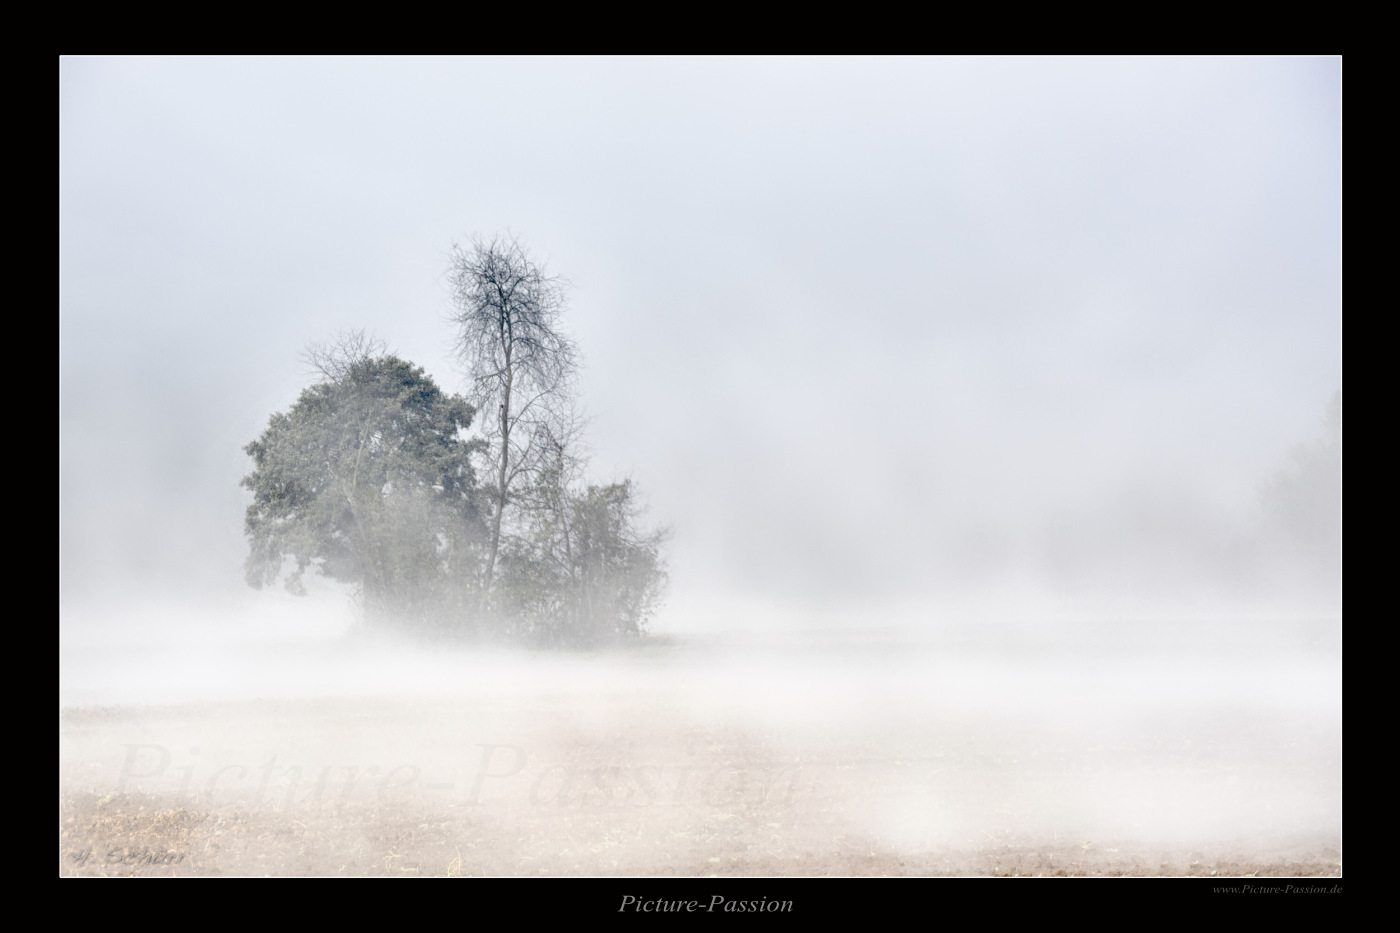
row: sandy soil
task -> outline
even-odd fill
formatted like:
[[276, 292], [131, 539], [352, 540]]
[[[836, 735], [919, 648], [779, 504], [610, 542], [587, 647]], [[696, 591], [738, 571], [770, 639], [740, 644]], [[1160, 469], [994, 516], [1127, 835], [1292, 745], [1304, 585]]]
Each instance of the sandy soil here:
[[[1207, 706], [1170, 715], [1153, 708], [1089, 727], [1001, 709], [991, 714], [872, 699], [842, 717], [816, 701], [784, 705], [776, 694], [748, 695], [730, 705], [698, 705], [684, 675], [637, 682], [611, 675], [514, 690], [494, 686], [434, 693], [159, 705], [73, 707], [60, 710], [60, 873], [64, 875], [689, 876], [1070, 875], [1333, 876], [1340, 875], [1339, 725], [1329, 719]], [[764, 704], [769, 716], [734, 715]]]

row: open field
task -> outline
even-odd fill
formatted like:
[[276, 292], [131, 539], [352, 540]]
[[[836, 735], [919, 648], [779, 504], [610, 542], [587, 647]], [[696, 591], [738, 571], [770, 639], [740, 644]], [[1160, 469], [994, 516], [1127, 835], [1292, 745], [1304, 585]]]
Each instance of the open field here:
[[[1340, 672], [1334, 644], [1295, 628], [1244, 656], [1231, 647], [1194, 648], [1055, 641], [889, 643], [878, 639], [778, 640], [721, 650], [715, 643], [663, 641], [641, 650], [593, 656], [432, 655], [336, 641], [240, 655], [272, 681], [300, 670], [310, 690], [204, 700], [136, 692], [113, 679], [118, 668], [149, 679], [134, 657], [67, 652], [60, 706], [60, 873], [66, 875], [340, 875], [519, 876], [1104, 875], [1331, 876], [1340, 874]], [[398, 678], [331, 692], [332, 671], [353, 677], [372, 661], [398, 670]], [[62, 702], [77, 682], [105, 685], [87, 695], [96, 701], [138, 696], [143, 702]], [[232, 663], [204, 677], [207, 696], [241, 677]], [[200, 673], [193, 658], [178, 662], [187, 675]]]

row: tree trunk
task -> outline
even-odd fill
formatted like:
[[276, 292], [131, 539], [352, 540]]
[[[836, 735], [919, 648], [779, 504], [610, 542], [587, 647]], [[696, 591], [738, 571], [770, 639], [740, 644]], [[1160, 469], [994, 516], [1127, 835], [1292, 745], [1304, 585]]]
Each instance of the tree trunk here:
[[501, 441], [500, 463], [498, 474], [497, 507], [494, 518], [492, 535], [482, 596], [483, 602], [489, 595], [494, 575], [494, 567], [497, 559], [501, 534], [502, 518], [507, 498], [506, 487], [508, 472], [510, 421], [510, 409], [512, 385], [510, 329], [507, 321], [502, 333], [505, 350], [505, 385], [499, 415], [500, 419]]

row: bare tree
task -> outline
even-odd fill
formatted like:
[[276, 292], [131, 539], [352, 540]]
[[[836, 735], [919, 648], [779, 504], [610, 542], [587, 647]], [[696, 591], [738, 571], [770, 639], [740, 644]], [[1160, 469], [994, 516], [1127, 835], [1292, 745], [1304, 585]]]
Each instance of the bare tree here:
[[579, 359], [575, 343], [557, 327], [565, 305], [564, 280], [545, 271], [515, 237], [496, 237], [488, 241], [477, 237], [467, 248], [454, 244], [450, 272], [455, 322], [458, 326], [458, 352], [471, 380], [470, 400], [483, 415], [481, 424], [488, 446], [494, 505], [482, 592], [489, 593], [501, 544], [502, 522], [518, 490], [534, 474], [557, 463], [561, 452], [578, 436], [580, 423], [573, 398]]

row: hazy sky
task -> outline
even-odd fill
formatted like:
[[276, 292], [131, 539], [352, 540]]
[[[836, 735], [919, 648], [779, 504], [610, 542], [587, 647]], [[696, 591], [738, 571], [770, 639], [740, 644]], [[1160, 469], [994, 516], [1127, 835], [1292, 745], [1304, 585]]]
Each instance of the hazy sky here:
[[1164, 566], [1211, 566], [1253, 509], [1257, 484], [1317, 431], [1327, 397], [1340, 386], [1340, 60], [1333, 58], [1163, 59], [644, 59], [62, 59], [60, 67], [60, 602], [123, 592], [235, 593], [241, 584], [244, 446], [309, 383], [302, 348], [343, 328], [367, 328], [457, 392], [445, 271], [452, 242], [509, 229], [573, 284], [567, 324], [582, 348], [594, 475], [637, 479], [657, 520], [674, 526], [672, 606], [750, 599], [809, 605], [827, 600], [912, 599], [1053, 567], [1056, 540], [1099, 541], [1109, 563], [1124, 539]]

